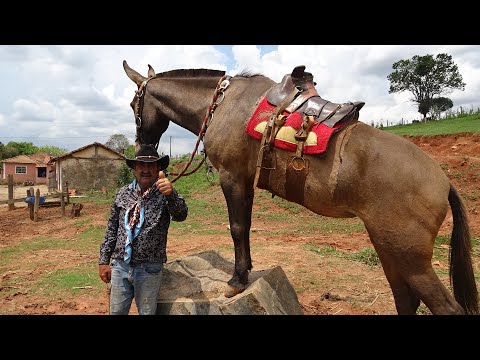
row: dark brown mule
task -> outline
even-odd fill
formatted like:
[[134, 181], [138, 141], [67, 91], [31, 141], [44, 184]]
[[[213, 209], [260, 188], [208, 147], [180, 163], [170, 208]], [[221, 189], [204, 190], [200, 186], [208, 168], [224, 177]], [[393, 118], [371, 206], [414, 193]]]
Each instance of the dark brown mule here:
[[[398, 314], [415, 314], [421, 300], [435, 314], [478, 314], [478, 295], [471, 262], [471, 243], [466, 211], [459, 195], [439, 165], [410, 141], [355, 120], [343, 130], [333, 135], [325, 157], [306, 155], [310, 163], [310, 170], [305, 182], [305, 197], [301, 205], [320, 215], [341, 218], [358, 217], [362, 219], [381, 262], [393, 294]], [[253, 185], [260, 142], [246, 134], [245, 128], [258, 102], [276, 83], [267, 77], [259, 75], [251, 76], [243, 74], [231, 78], [223, 100], [217, 107], [205, 133], [204, 146], [210, 161], [219, 172], [220, 182], [228, 208], [230, 227], [235, 249], [235, 267], [233, 277], [228, 281], [231, 296], [245, 289], [252, 266], [249, 236], [254, 195]], [[157, 144], [171, 121], [197, 135], [201, 130], [216, 87], [225, 72], [205, 69], [177, 70], [156, 74], [150, 65], [147, 78], [130, 68], [124, 60], [124, 68], [129, 78], [138, 85], [139, 91], [131, 103], [137, 122], [137, 144]], [[435, 274], [431, 263], [435, 238], [450, 206], [453, 214], [453, 229], [450, 254], [450, 276], [454, 297]], [[276, 149], [276, 169], [272, 171], [268, 191], [290, 201], [285, 184], [286, 163], [292, 158], [292, 152]]]

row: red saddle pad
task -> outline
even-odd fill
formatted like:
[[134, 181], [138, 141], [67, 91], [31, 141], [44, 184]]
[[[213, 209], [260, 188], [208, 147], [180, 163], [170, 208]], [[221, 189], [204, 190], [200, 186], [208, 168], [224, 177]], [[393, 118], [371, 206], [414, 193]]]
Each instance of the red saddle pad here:
[[[303, 154], [321, 154], [325, 152], [327, 148], [328, 142], [332, 134], [347, 123], [341, 121], [331, 128], [321, 123], [316, 122], [312, 128], [305, 142]], [[302, 125], [302, 115], [298, 112], [293, 112], [288, 117], [285, 123], [280, 129], [274, 142], [274, 146], [289, 151], [295, 152], [297, 148], [297, 143], [294, 136], [296, 132]], [[261, 101], [248, 122], [245, 130], [248, 135], [256, 139], [261, 140], [269, 118], [275, 109], [274, 105], [269, 104], [265, 96]], [[283, 115], [288, 115], [288, 112], [284, 112]]]

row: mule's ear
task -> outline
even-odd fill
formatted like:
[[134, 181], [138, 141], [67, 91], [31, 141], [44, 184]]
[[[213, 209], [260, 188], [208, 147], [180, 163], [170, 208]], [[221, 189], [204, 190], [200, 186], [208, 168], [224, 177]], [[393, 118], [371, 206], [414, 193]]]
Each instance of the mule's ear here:
[[154, 70], [150, 64], [148, 64], [148, 68], [149, 68], [148, 72], [148, 76], [149, 78], [151, 77], [155, 77], [156, 75], [155, 71]]
[[140, 86], [142, 82], [148, 79], [141, 75], [137, 72], [129, 67], [126, 61], [124, 59], [123, 64], [123, 66], [126, 73], [129, 78], [139, 86]]

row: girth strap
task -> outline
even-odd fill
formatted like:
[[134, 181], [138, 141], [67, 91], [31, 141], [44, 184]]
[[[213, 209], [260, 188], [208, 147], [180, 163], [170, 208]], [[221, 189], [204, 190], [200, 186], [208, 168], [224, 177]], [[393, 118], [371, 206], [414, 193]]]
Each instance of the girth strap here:
[[295, 87], [290, 93], [276, 108], [270, 117], [263, 133], [256, 165], [256, 170], [253, 187], [255, 189], [257, 186], [264, 156], [265, 149], [268, 151], [270, 151], [274, 141], [276, 134], [279, 131], [274, 131], [274, 127], [280, 128], [280, 121], [277, 125], [275, 121], [277, 118], [295, 98], [299, 92], [299, 89]]

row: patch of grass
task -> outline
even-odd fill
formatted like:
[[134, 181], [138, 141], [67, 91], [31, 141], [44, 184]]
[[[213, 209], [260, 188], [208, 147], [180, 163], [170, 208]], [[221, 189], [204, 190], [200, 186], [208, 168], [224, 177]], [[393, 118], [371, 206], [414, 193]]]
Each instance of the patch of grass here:
[[313, 244], [309, 243], [305, 245], [306, 250], [312, 251], [322, 256], [327, 257], [337, 257], [360, 262], [372, 267], [380, 265], [380, 261], [377, 254], [373, 249], [369, 248], [365, 248], [359, 251], [352, 254], [348, 252], [339, 250], [331, 246], [320, 246]]
[[106, 228], [102, 227], [98, 227], [90, 226], [87, 230], [83, 232], [78, 234], [79, 239], [82, 240], [95, 240], [102, 239], [103, 242], [103, 239], [105, 234]]
[[464, 194], [463, 197], [465, 200], [472, 201], [477, 201], [479, 197], [479, 194], [475, 193], [471, 194], [473, 193], [466, 193], [468, 194]]
[[[198, 192], [203, 193], [207, 191], [214, 186], [218, 186], [218, 174], [215, 170], [213, 173], [213, 179], [211, 182], [207, 177], [206, 170], [204, 165], [195, 172], [189, 175], [183, 176], [177, 179], [174, 183], [176, 190], [185, 197], [185, 199], [189, 198], [194, 194]], [[193, 170], [195, 167], [196, 162], [195, 161], [200, 158], [196, 158], [192, 164], [187, 172]], [[173, 160], [170, 165], [174, 166], [181, 162], [181, 160]], [[169, 175], [169, 179], [172, 180], [177, 176]], [[182, 164], [182, 168], [186, 163]]]
[[90, 217], [84, 217], [80, 218], [74, 222], [74, 226], [80, 227], [81, 226], [86, 225], [92, 222], [93, 219]]
[[365, 231], [365, 227], [362, 221], [357, 218], [353, 219], [349, 219], [331, 218], [322, 216], [318, 216], [319, 219], [318, 222], [308, 222], [301, 227], [305, 232], [309, 228], [308, 233], [314, 233], [327, 234], [331, 233], [350, 234], [357, 232]]
[[189, 234], [204, 235], [209, 235], [230, 234], [230, 231], [226, 227], [223, 229], [213, 229], [207, 224], [202, 223], [193, 221], [186, 220], [183, 222], [176, 222], [172, 221], [170, 224], [170, 228], [175, 230], [175, 234], [178, 236], [188, 236]]
[[[438, 261], [445, 264], [448, 264], [448, 259], [449, 261], [448, 254], [448, 249], [446, 249], [435, 247], [433, 251], [432, 262]], [[435, 269], [438, 270], [440, 269]]]
[[186, 197], [185, 200], [189, 209], [189, 219], [191, 214], [194, 218], [199, 217], [203, 220], [207, 217], [208, 219], [219, 217], [228, 218], [228, 213], [226, 207], [222, 204], [214, 203], [206, 199], [190, 198], [187, 201]]
[[298, 234], [342, 234], [350, 234], [365, 231], [365, 227], [362, 221], [357, 218], [351, 219], [331, 218], [322, 216], [302, 210], [302, 212], [298, 214], [291, 214], [282, 212], [274, 213], [266, 211], [264, 213], [257, 211], [252, 214], [252, 218], [261, 220], [278, 221], [289, 224], [287, 232], [294, 232]]
[[447, 174], [448, 174], [449, 168], [449, 164], [441, 163], [439, 164], [442, 170]]
[[417, 309], [416, 314], [419, 315], [432, 315], [431, 311], [427, 308], [423, 302], [421, 302], [419, 307]]
[[286, 219], [292, 220], [291, 219], [288, 215], [289, 214], [274, 212], [269, 212], [268, 210], [268, 206], [265, 206], [262, 212], [257, 211], [251, 215], [253, 216], [251, 217], [262, 220], [279, 221], [286, 221]]
[[51, 273], [45, 275], [38, 279], [32, 289], [47, 296], [51, 296], [68, 293], [73, 296], [83, 292], [90, 287], [94, 289], [98, 290], [105, 286], [97, 274], [98, 272], [98, 266], [95, 261], [83, 267], [75, 267], [64, 269], [58, 269]]
[[[438, 268], [434, 267], [435, 272], [440, 276], [448, 277], [449, 251], [450, 240], [450, 236], [437, 236], [435, 242], [433, 253], [432, 262], [437, 261], [444, 264], [444, 268]], [[475, 258], [479, 256], [480, 240], [478, 237], [474, 237], [471, 239], [472, 247], [472, 260], [475, 261]], [[475, 271], [474, 275], [477, 280], [480, 280], [480, 271]]]
[[465, 177], [465, 175], [464, 174], [460, 172], [455, 172], [457, 173], [450, 173], [449, 176], [450, 178], [457, 179], [461, 179]]
[[[437, 236], [435, 242], [433, 250], [432, 262], [438, 261], [445, 264], [448, 264], [449, 256], [449, 251], [450, 237], [448, 236]], [[440, 269], [435, 269], [436, 273], [440, 273]]]
[[42, 237], [36, 237], [27, 241], [22, 241], [21, 243], [0, 249], [0, 266], [4, 266], [13, 262], [15, 258], [22, 258], [29, 254], [35, 253], [44, 250], [62, 248], [65, 243], [65, 240], [61, 239]]
[[435, 273], [441, 278], [443, 277], [448, 278], [449, 276], [449, 272], [448, 268], [440, 269], [434, 268]]
[[353, 260], [361, 262], [371, 267], [378, 266], [381, 264], [378, 256], [374, 249], [369, 248], [365, 248], [357, 252], [354, 253], [349, 257]]
[[[71, 295], [86, 290], [74, 289], [72, 287], [91, 286], [97, 289], [102, 284], [98, 276], [98, 268], [97, 261], [87, 254], [98, 254], [99, 243], [103, 240], [104, 229], [91, 227], [77, 234], [76, 239], [60, 239], [53, 237], [37, 237], [25, 240], [19, 243], [0, 250], [0, 272], [6, 272], [9, 266], [11, 274], [2, 285], [7, 287], [7, 291], [2, 291], [2, 298], [23, 288], [27, 287], [29, 292], [42, 295], [57, 294], [63, 295], [67, 292]], [[43, 255], [47, 252], [54, 254], [59, 251], [63, 254], [69, 250], [86, 254], [79, 264], [60, 269], [53, 269], [59, 263], [58, 259], [46, 259]], [[17, 258], [27, 259], [20, 272], [11, 268]], [[40, 265], [44, 270], [39, 275], [33, 276], [29, 275], [32, 270], [38, 269]]]
[[233, 243], [232, 244], [232, 245], [221, 244], [216, 246], [216, 250], [222, 251], [221, 250], [230, 252], [234, 252], [235, 249]]
[[480, 237], [475, 237], [473, 238], [472, 239], [472, 247], [477, 248], [475, 247], [480, 247]]
[[201, 224], [196, 223], [196, 224], [189, 225], [183, 226], [179, 223], [172, 222], [170, 226], [178, 231], [176, 236], [184, 236], [182, 235], [188, 236], [188, 234], [203, 235], [221, 235], [230, 234], [230, 231], [228, 229], [222, 230], [212, 229], [206, 228]]
[[463, 117], [444, 119], [422, 123], [416, 123], [383, 127], [383, 130], [392, 133], [402, 136], [404, 135], [415, 136], [429, 136], [447, 134], [453, 134], [465, 132], [480, 132], [480, 117], [477, 113], [472, 115], [466, 115]]
[[450, 243], [450, 238], [449, 234], [448, 236], [442, 235], [440, 235], [436, 237], [435, 241], [435, 245], [449, 245]]
[[297, 214], [304, 211], [305, 209], [304, 207], [300, 205], [286, 200], [277, 196], [275, 196], [272, 200], [275, 204], [284, 209], [294, 214]]
[[113, 193], [113, 191], [107, 195], [104, 194], [100, 191], [89, 191], [86, 197], [75, 198], [75, 201], [72, 201], [72, 199], [70, 199], [70, 203], [74, 202], [77, 203], [84, 203], [93, 202], [93, 203], [102, 205], [105, 204], [111, 204], [116, 194], [116, 189]]
[[345, 254], [341, 251], [333, 247], [328, 245], [326, 246], [319, 246], [315, 244], [308, 243], [304, 245], [305, 250], [311, 251], [323, 257], [330, 257], [345, 258]]

